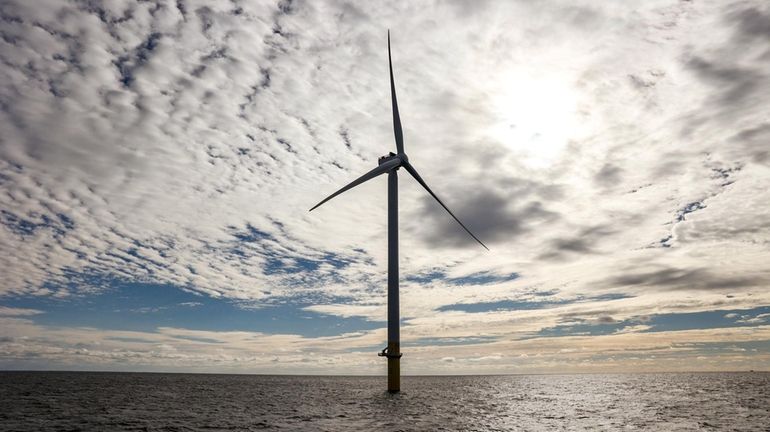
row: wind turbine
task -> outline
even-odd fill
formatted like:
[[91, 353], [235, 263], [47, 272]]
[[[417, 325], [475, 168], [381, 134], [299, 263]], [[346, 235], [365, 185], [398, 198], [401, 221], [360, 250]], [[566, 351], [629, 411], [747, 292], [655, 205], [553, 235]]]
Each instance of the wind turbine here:
[[389, 30], [388, 32], [388, 47], [390, 82], [392, 101], [393, 122], [397, 153], [392, 152], [378, 159], [378, 166], [329, 196], [310, 209], [312, 211], [333, 198], [350, 189], [382, 174], [388, 173], [388, 330], [388, 345], [378, 355], [386, 357], [388, 361], [388, 392], [395, 393], [400, 391], [400, 359], [402, 355], [400, 351], [399, 305], [398, 238], [398, 187], [397, 172], [402, 166], [462, 227], [468, 234], [486, 249], [489, 250], [447, 207], [430, 188], [411, 164], [404, 150], [402, 128], [397, 103], [392, 67]]

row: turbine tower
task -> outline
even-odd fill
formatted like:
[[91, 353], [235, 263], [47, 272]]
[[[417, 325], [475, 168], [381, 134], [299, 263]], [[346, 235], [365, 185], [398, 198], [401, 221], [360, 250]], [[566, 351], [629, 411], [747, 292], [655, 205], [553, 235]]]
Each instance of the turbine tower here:
[[397, 153], [391, 152], [387, 155], [379, 158], [377, 167], [342, 188], [326, 198], [309, 210], [313, 210], [340, 194], [354, 187], [382, 174], [388, 173], [388, 333], [388, 345], [379, 355], [388, 358], [388, 391], [392, 393], [400, 392], [400, 359], [402, 355], [400, 351], [399, 316], [399, 293], [398, 250], [398, 189], [397, 170], [402, 167], [455, 219], [469, 235], [485, 248], [489, 250], [447, 207], [429, 187], [411, 164], [404, 150], [402, 128], [397, 103], [392, 67], [389, 30], [388, 33], [388, 47], [390, 82], [392, 101], [393, 122]]

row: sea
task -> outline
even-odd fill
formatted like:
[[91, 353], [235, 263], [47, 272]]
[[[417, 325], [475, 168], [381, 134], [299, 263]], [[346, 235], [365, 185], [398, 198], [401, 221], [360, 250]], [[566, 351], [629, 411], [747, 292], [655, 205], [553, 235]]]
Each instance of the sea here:
[[403, 376], [401, 394], [386, 393], [386, 377], [294, 376], [83, 372], [0, 372], [0, 431], [249, 431], [272, 430], [299, 431], [710, 431], [770, 431], [770, 373], [688, 373], [472, 376]]

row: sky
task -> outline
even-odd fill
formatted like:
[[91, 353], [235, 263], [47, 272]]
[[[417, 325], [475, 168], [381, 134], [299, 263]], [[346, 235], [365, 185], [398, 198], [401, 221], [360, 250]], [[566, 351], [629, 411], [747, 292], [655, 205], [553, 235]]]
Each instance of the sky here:
[[399, 186], [402, 368], [403, 374], [483, 374], [743, 370], [770, 370], [770, 71], [770, 7], [766, 1], [475, 1], [408, 2], [7, 0], [0, 9], [0, 369], [46, 369], [301, 374], [385, 374], [386, 362], [375, 354], [386, 346], [387, 180], [382, 175], [308, 213], [315, 203], [377, 165], [377, 158], [395, 150], [388, 79], [387, 30], [391, 31], [394, 71], [406, 151], [416, 169], [455, 214], [491, 249], [483, 249], [401, 169]]

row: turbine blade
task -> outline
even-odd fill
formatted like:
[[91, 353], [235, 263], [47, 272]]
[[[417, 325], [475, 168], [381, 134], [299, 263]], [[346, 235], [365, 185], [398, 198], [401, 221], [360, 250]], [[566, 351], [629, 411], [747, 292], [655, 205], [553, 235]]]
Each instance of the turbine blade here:
[[424, 187], [427, 191], [463, 228], [467, 233], [481, 245], [488, 250], [490, 249], [470, 231], [448, 208], [436, 195], [429, 187], [421, 177], [414, 167], [407, 161], [403, 162], [403, 166], [415, 179], [419, 183]]
[[392, 100], [393, 121], [395, 138], [398, 154], [403, 154], [404, 152], [402, 127], [401, 125], [397, 102], [396, 93], [394, 82], [391, 54], [390, 39], [390, 34], [388, 29], [388, 53], [389, 63], [390, 81]]
[[326, 198], [310, 209], [309, 211], [311, 211], [340, 194], [352, 188], [373, 178], [385, 173], [398, 166], [402, 162], [398, 159], [394, 159], [380, 165], [342, 188]]

